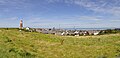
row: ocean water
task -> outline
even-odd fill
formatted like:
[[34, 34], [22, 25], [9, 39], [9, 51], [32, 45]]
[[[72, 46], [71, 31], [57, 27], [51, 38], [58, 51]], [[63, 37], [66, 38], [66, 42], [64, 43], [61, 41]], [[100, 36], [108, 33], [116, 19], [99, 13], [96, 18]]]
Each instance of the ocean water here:
[[111, 29], [115, 29], [113, 28], [63, 28], [66, 30], [102, 30]]

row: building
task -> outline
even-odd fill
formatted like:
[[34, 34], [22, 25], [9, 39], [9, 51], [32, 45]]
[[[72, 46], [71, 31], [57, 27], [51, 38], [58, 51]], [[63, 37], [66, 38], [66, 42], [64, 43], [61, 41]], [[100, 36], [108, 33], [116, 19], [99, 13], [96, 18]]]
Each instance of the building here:
[[30, 30], [30, 28], [28, 27], [26, 27], [26, 30]]
[[24, 21], [20, 20], [20, 27], [18, 28], [23, 29], [23, 22]]
[[36, 28], [36, 32], [39, 32], [45, 34], [51, 34], [65, 36], [82, 36], [95, 35], [99, 35], [101, 31], [102, 30], [70, 30], [58, 29], [52, 28], [54, 29], [44, 28]]
[[89, 35], [98, 35], [99, 34], [101, 30], [88, 30]]

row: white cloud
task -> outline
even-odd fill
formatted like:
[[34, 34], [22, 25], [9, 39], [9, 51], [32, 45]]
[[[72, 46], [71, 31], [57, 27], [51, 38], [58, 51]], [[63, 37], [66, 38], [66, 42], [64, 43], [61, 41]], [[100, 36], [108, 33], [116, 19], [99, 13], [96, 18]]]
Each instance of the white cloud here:
[[70, 20], [74, 20], [78, 21], [79, 20], [83, 20], [88, 21], [86, 20], [94, 21], [98, 21], [103, 20], [103, 17], [101, 16], [74, 16], [72, 17], [67, 17], [63, 19], [67, 20], [65, 19]]
[[78, 19], [84, 20], [88, 20], [97, 21], [103, 20], [99, 17], [95, 16], [82, 16]]
[[61, 0], [45, 0], [50, 3], [59, 2]]
[[5, 11], [6, 12], [14, 10], [25, 9], [27, 9], [31, 6], [33, 6], [25, 0], [0, 0], [0, 11]]
[[0, 20], [9, 20], [7, 21], [12, 20], [18, 20], [18, 18], [16, 17], [11, 17], [9, 18], [0, 18]]
[[120, 19], [115, 19], [113, 20], [109, 20], [112, 22], [120, 22]]
[[17, 17], [11, 17], [7, 18], [0, 18], [0, 27], [19, 27], [19, 21]]
[[[110, 14], [116, 15], [120, 15], [120, 10], [119, 12], [120, 8], [120, 0], [99, 0], [95, 1], [91, 0], [63, 0], [65, 4], [66, 3], [69, 4], [73, 4], [85, 7], [86, 8], [89, 10], [91, 10], [95, 12], [109, 13]], [[55, 2], [61, 2], [61, 0], [49, 0], [47, 1], [52, 1], [52, 3]]]
[[28, 20], [24, 20], [28, 23], [39, 24], [49, 23], [53, 23], [54, 22], [49, 19], [37, 18], [31, 18]]

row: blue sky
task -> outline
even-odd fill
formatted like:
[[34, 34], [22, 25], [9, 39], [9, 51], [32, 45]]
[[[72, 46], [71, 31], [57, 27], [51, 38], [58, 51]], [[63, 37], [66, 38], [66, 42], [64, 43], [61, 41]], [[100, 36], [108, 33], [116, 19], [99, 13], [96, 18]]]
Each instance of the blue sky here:
[[120, 26], [120, 0], [0, 0], [0, 27], [19, 27], [19, 21], [22, 19], [24, 22], [24, 26], [27, 27], [27, 26], [30, 27], [48, 28], [50, 28], [54, 27], [59, 28], [59, 25], [62, 28], [73, 28], [74, 26], [78, 28], [115, 28], [113, 27], [119, 28]]

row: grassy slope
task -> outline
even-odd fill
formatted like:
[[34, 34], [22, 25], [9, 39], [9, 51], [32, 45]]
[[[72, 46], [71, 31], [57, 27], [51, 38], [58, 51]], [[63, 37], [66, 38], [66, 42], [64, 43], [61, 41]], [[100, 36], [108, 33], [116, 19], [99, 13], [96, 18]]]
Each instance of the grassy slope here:
[[[16, 29], [7, 30], [1, 29], [0, 30], [0, 58], [98, 58], [103, 57], [112, 58], [119, 57], [120, 55], [120, 34], [105, 35], [97, 36], [88, 36], [72, 37], [64, 37], [60, 36], [48, 35], [32, 32], [20, 32]], [[61, 43], [61, 39], [65, 39], [65, 40], [63, 45], [59, 44]]]

